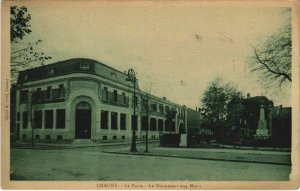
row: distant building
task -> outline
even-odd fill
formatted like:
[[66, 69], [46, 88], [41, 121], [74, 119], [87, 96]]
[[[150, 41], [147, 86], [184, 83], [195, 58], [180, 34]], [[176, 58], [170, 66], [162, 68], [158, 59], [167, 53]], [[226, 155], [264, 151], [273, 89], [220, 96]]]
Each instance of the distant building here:
[[274, 144], [287, 146], [291, 146], [291, 135], [292, 131], [291, 118], [291, 114], [292, 110], [291, 107], [283, 107], [280, 105], [281, 106], [276, 106], [271, 109], [271, 123], [272, 129], [271, 136], [272, 136], [274, 140]]
[[[76, 139], [90, 139], [94, 141], [119, 140], [131, 139], [133, 123], [133, 92], [132, 83], [127, 80], [127, 74], [103, 64], [97, 61], [88, 59], [76, 58], [55, 63], [27, 70], [20, 72], [16, 86], [16, 106], [15, 133], [21, 140], [31, 140], [33, 131], [35, 141], [65, 140], [72, 141]], [[139, 139], [145, 139], [145, 133], [148, 121], [149, 127], [149, 139], [157, 139], [160, 133], [170, 133], [187, 132], [187, 114], [186, 107], [152, 95], [148, 96], [150, 99], [145, 99], [146, 93], [140, 90], [137, 81], [137, 125], [137, 130], [136, 134]], [[166, 117], [166, 112], [171, 109], [176, 110], [176, 116], [170, 125]], [[149, 120], [147, 120], [146, 112], [147, 104], [149, 109]], [[34, 131], [31, 130], [34, 125]]]

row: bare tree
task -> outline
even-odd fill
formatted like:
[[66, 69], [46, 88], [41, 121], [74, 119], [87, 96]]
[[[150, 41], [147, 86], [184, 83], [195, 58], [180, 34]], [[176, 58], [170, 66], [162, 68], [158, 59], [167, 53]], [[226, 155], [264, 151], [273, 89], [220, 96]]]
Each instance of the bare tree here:
[[34, 92], [33, 90], [29, 90], [28, 93], [28, 95], [26, 103], [26, 107], [28, 116], [28, 119], [31, 123], [31, 143], [33, 147], [34, 145], [34, 131], [35, 125], [34, 120], [35, 122], [34, 117], [35, 117], [34, 114], [35, 109], [33, 101], [34, 97]]
[[142, 100], [143, 100], [142, 104], [145, 104], [141, 107], [145, 107], [144, 108], [146, 112], [146, 118], [147, 120], [146, 119], [147, 124], [146, 129], [146, 145], [145, 152], [148, 153], [149, 151], [148, 144], [148, 140], [149, 124], [149, 112], [150, 108], [149, 110], [150, 95], [152, 87], [152, 82], [150, 85], [150, 88], [146, 90], [146, 94], [142, 95]]
[[283, 27], [278, 31], [272, 35], [268, 37], [266, 41], [259, 46], [255, 46], [251, 45], [253, 49], [253, 55], [250, 59], [250, 65], [252, 68], [251, 72], [258, 72], [259, 76], [261, 79], [265, 87], [280, 87], [286, 82], [291, 82], [292, 80], [291, 62], [292, 58], [292, 51], [291, 28], [291, 24], [289, 23]]

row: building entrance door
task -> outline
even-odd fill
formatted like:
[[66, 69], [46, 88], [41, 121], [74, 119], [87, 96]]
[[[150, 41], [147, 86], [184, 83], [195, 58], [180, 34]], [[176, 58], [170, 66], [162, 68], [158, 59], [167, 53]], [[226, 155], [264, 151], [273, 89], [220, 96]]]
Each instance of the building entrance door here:
[[75, 138], [78, 139], [90, 139], [91, 137], [91, 108], [89, 103], [85, 102], [81, 102], [77, 104], [76, 108], [75, 121]]

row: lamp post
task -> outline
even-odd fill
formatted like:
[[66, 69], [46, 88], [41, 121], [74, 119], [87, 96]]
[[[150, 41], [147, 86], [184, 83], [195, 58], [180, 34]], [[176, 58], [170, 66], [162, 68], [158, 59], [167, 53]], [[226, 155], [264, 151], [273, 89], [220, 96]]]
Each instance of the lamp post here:
[[129, 69], [127, 74], [128, 76], [127, 81], [131, 81], [133, 83], [134, 93], [134, 104], [133, 102], [134, 106], [133, 121], [132, 138], [132, 142], [130, 152], [137, 152], [136, 143], [136, 131], [137, 125], [136, 108], [136, 74], [134, 70], [133, 69]]
[[146, 103], [145, 107], [146, 111], [146, 120], [147, 118], [146, 123], [147, 121], [146, 130], [146, 140], [145, 144], [146, 142], [146, 147], [144, 152], [147, 153], [149, 152], [148, 145], [148, 139], [149, 123], [149, 93], [147, 93], [145, 97], [144, 95], [144, 100]]

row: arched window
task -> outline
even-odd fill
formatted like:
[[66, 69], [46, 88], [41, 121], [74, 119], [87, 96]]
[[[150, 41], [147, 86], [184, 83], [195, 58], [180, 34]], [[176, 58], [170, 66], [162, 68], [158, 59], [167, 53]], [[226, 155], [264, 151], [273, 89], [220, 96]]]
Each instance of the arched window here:
[[89, 103], [84, 101], [79, 103], [78, 103], [76, 107], [76, 109], [91, 109], [91, 107]]

